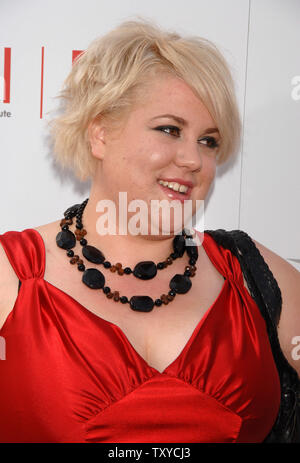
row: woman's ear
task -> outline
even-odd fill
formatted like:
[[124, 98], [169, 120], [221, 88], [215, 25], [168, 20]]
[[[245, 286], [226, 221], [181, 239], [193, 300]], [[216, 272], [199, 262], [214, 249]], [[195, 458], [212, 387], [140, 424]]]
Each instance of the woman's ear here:
[[105, 149], [105, 144], [106, 146], [105, 139], [106, 132], [105, 128], [101, 122], [99, 121], [94, 120], [89, 124], [88, 129], [88, 138], [90, 143], [91, 149], [92, 154], [98, 159], [103, 160]]

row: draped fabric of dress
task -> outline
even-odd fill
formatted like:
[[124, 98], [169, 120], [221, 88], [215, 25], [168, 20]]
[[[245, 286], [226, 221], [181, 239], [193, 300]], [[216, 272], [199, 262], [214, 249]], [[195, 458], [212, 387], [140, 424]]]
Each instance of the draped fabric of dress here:
[[150, 366], [133, 347], [124, 333], [117, 325], [101, 318], [87, 309], [73, 298], [44, 279], [45, 263], [45, 244], [38, 231], [30, 228], [22, 231], [8, 231], [0, 236], [0, 241], [15, 272], [22, 284], [13, 308], [0, 331], [0, 335], [5, 341], [5, 358], [0, 359], [0, 442], [113, 442], [117, 443], [130, 442], [198, 443], [207, 442], [262, 442], [276, 421], [280, 403], [280, 382], [272, 354], [264, 320], [257, 306], [244, 286], [242, 273], [236, 257], [220, 246], [205, 232], [202, 245], [213, 265], [224, 276], [224, 284], [218, 296], [199, 321], [190, 338], [176, 359], [161, 372]]

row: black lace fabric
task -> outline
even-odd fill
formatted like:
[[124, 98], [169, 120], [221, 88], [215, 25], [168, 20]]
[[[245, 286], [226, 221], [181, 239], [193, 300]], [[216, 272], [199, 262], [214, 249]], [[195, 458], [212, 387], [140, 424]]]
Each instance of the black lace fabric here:
[[255, 301], [260, 310], [262, 315], [265, 320], [270, 343], [274, 359], [278, 370], [281, 387], [281, 400], [279, 412], [276, 420], [270, 432], [263, 443], [300, 443], [300, 381], [297, 372], [289, 363], [283, 353], [279, 342], [277, 329], [280, 318], [282, 303], [282, 298], [280, 289], [271, 271], [253, 241], [248, 234], [240, 230], [227, 231], [222, 229], [216, 230], [205, 230], [215, 241], [218, 245], [230, 250], [238, 259], [251, 295]]

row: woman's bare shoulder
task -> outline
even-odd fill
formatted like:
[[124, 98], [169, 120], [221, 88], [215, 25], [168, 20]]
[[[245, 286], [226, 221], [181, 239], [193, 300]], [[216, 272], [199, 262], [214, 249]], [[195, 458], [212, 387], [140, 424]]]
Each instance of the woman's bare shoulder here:
[[36, 230], [37, 230], [41, 236], [47, 240], [52, 238], [54, 233], [56, 237], [56, 234], [61, 230], [60, 225], [61, 219], [45, 224], [35, 227], [32, 228]]
[[53, 253], [57, 247], [55, 239], [58, 232], [61, 231], [60, 225], [61, 219], [56, 221], [41, 225], [33, 228], [35, 230], [39, 233], [43, 240], [45, 248], [47, 254]]

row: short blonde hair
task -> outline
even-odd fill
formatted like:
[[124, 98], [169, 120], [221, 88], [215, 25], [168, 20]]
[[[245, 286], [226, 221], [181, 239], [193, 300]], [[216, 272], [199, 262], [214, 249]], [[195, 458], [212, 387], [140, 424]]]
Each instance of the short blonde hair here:
[[49, 122], [54, 143], [54, 154], [57, 161], [63, 168], [67, 167], [73, 170], [77, 178], [84, 181], [92, 177], [96, 170], [97, 159], [92, 155], [87, 130], [90, 122], [100, 117], [108, 119], [112, 125], [118, 125], [137, 100], [142, 86], [150, 82], [154, 73], [166, 72], [181, 78], [194, 90], [208, 110], [220, 132], [221, 141], [218, 150], [217, 163], [222, 164], [239, 149], [241, 134], [241, 123], [237, 105], [233, 80], [228, 64], [216, 46], [208, 40], [200, 37], [183, 37], [176, 33], [165, 31], [148, 20], [138, 20], [122, 22], [116, 29], [93, 41], [88, 47], [75, 61], [59, 96], [63, 104], [63, 114]]

